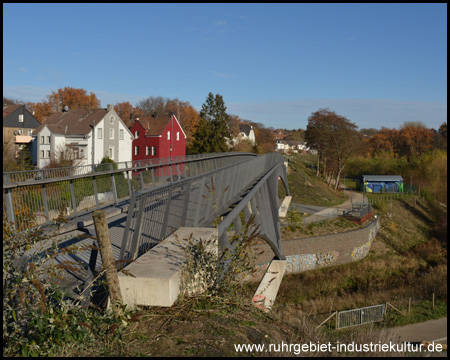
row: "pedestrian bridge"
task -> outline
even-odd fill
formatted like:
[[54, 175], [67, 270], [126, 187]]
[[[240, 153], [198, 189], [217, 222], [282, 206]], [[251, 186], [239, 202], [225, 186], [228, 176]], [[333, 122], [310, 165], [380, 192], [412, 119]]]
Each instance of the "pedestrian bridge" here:
[[[42, 221], [46, 224], [52, 223], [58, 214], [75, 220], [97, 209], [128, 203], [128, 211], [125, 222], [119, 226], [114, 236], [121, 239], [117, 247], [115, 257], [122, 264], [130, 264], [181, 228], [216, 228], [219, 251], [233, 250], [237, 245], [237, 241], [230, 241], [230, 230], [238, 234], [252, 218], [261, 238], [269, 245], [277, 259], [284, 259], [282, 248], [279, 217], [278, 184], [280, 179], [289, 196], [284, 158], [279, 153], [271, 153], [258, 156], [246, 153], [223, 153], [189, 156], [180, 158], [112, 164], [71, 168], [40, 170], [32, 172], [4, 173], [4, 216], [19, 230], [36, 227]], [[96, 259], [96, 252], [92, 251], [89, 260], [83, 260], [90, 269], [87, 283], [101, 264], [101, 259]]]

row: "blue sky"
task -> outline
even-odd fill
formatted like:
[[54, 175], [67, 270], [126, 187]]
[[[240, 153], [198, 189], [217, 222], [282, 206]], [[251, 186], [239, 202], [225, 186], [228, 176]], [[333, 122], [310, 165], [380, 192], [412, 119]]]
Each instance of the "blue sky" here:
[[222, 95], [229, 113], [270, 127], [291, 129], [306, 128], [308, 117], [320, 108], [328, 108], [349, 119], [361, 128], [399, 127], [404, 121], [421, 121], [436, 130], [447, 118], [447, 4], [114, 4], [3, 4], [3, 96], [26, 101], [40, 101], [53, 91], [68, 86], [93, 91], [102, 102], [102, 106], [128, 100], [134, 105], [140, 100], [150, 96], [160, 96], [187, 101], [199, 111], [209, 92]]

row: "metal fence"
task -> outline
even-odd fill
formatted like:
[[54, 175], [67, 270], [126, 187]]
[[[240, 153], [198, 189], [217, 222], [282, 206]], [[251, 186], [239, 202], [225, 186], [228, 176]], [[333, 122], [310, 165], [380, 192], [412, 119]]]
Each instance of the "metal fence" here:
[[132, 194], [147, 189], [152, 189], [175, 181], [179, 182], [219, 168], [244, 161], [257, 155], [246, 153], [220, 153], [195, 155], [172, 158], [152, 159], [129, 162], [92, 165], [65, 168], [3, 173], [3, 218], [14, 225], [15, 229], [20, 231], [34, 228], [41, 225], [50, 223], [60, 217], [70, 218], [79, 216], [96, 209], [123, 202], [129, 199]]
[[364, 324], [383, 320], [385, 312], [385, 304], [371, 306], [345, 311], [339, 311], [337, 314], [337, 318], [336, 329], [340, 329]]
[[[231, 246], [226, 231], [230, 225], [234, 224], [234, 230], [238, 231], [243, 227], [239, 215], [242, 211], [247, 221], [250, 214], [255, 215], [257, 224], [262, 226], [261, 236], [269, 242], [277, 256], [282, 256], [277, 203], [278, 177], [281, 177], [288, 193], [286, 174], [283, 157], [275, 152], [247, 159], [247, 161], [233, 164], [204, 173], [200, 175], [165, 186], [136, 193], [131, 196], [121, 249], [120, 259], [131, 261], [148, 250], [182, 226], [189, 227], [208, 227], [218, 220], [219, 243], [222, 251]], [[220, 223], [222, 215], [226, 217]]]

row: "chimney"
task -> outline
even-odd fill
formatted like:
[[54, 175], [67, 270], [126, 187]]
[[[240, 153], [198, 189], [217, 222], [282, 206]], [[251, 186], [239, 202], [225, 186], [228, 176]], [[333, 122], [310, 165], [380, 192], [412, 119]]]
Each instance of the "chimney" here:
[[64, 106], [63, 112], [68, 112], [69, 111], [69, 107], [67, 106], [68, 105]]
[[114, 105], [110, 104], [108, 104], [107, 107], [107, 111], [115, 110], [114, 109]]

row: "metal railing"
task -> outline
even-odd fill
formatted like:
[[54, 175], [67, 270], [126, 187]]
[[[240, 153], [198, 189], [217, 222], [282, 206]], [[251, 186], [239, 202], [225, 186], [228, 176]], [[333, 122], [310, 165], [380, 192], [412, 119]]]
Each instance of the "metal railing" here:
[[239, 231], [242, 227], [239, 213], [243, 212], [247, 222], [251, 214], [255, 215], [256, 223], [261, 226], [261, 236], [269, 243], [278, 257], [282, 258], [277, 199], [278, 195], [278, 177], [280, 176], [288, 193], [286, 170], [283, 164], [284, 158], [276, 153], [270, 153], [206, 172], [200, 175], [168, 185], [135, 193], [131, 198], [121, 247], [120, 260], [132, 261], [181, 227], [208, 227], [225, 216], [218, 225], [219, 243], [222, 251], [231, 247], [226, 231], [232, 223], [235, 231]]
[[345, 311], [339, 311], [337, 315], [336, 329], [340, 329], [348, 327], [360, 325], [373, 322], [380, 321], [384, 319], [385, 309], [385, 304], [371, 306]]
[[15, 229], [20, 231], [51, 223], [60, 217], [69, 218], [77, 217], [93, 210], [120, 203], [129, 199], [131, 195], [142, 190], [156, 188], [165, 184], [193, 177], [226, 166], [250, 159], [257, 155], [246, 153], [219, 153], [215, 154], [204, 154], [179, 157], [141, 160], [119, 163], [113, 163], [62, 168], [3, 173], [3, 218], [14, 225]]

